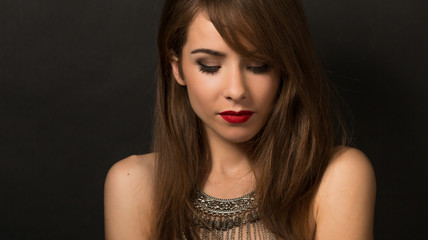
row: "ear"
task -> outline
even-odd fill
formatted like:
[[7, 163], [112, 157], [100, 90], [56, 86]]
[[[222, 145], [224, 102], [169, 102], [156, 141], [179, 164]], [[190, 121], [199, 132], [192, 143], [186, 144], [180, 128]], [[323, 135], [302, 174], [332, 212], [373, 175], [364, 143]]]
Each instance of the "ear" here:
[[171, 62], [172, 70], [174, 77], [178, 84], [183, 85], [181, 86], [186, 86], [186, 84], [183, 78], [182, 79], [182, 74], [180, 72], [179, 60], [178, 59], [176, 56], [174, 56]]

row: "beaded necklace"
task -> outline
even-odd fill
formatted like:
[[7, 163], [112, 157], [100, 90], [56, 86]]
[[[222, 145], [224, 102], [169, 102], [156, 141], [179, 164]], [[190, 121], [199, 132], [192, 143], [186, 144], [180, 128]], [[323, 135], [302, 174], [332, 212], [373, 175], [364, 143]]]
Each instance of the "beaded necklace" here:
[[221, 199], [210, 196], [201, 191], [197, 191], [193, 199], [193, 204], [198, 213], [199, 214], [193, 216], [193, 222], [199, 233], [202, 240], [212, 240], [216, 239], [221, 240], [276, 240], [276, 237], [268, 230], [264, 226], [257, 211], [257, 206], [254, 191], [238, 198], [228, 199]]

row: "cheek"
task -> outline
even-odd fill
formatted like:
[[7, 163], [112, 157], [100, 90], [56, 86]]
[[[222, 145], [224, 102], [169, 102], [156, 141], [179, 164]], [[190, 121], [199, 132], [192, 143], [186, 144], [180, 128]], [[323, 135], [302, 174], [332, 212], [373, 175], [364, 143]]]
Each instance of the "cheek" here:
[[256, 101], [254, 102], [257, 102], [265, 106], [272, 105], [276, 96], [279, 86], [279, 80], [273, 79], [258, 79], [258, 81], [254, 84], [252, 84], [252, 91]]
[[208, 76], [203, 74], [197, 69], [186, 69], [191, 71], [185, 71], [185, 78], [187, 85], [187, 90], [190, 103], [195, 112], [199, 113], [204, 110], [210, 108], [214, 103], [218, 94], [218, 86], [216, 85], [217, 79], [213, 76]]
[[214, 90], [206, 84], [202, 83], [199, 81], [195, 82], [189, 81], [187, 85], [187, 89], [190, 103], [193, 109], [197, 115], [203, 114], [201, 113], [206, 110], [210, 109], [214, 101]]
[[199, 108], [200, 105], [203, 105], [204, 100], [203, 96], [200, 91], [201, 90], [196, 87], [194, 87], [190, 85], [187, 85], [187, 88], [189, 100], [193, 109], [198, 108]]

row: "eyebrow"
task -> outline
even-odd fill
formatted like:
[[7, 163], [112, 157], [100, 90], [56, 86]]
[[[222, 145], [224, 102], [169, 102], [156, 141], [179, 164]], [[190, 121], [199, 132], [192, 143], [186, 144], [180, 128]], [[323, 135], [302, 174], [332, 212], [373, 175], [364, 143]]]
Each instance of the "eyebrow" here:
[[222, 52], [215, 51], [210, 49], [206, 49], [202, 48], [203, 49], [196, 49], [191, 52], [191, 54], [200, 53], [204, 53], [216, 56], [220, 56], [222, 57], [226, 56], [226, 54]]

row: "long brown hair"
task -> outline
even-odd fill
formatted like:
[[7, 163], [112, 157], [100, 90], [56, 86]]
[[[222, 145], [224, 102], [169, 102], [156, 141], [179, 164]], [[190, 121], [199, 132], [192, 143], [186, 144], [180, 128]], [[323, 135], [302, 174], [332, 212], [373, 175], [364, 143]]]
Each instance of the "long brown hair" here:
[[158, 47], [159, 59], [153, 152], [157, 152], [154, 209], [155, 217], [152, 235], [152, 239], [177, 239], [183, 233], [190, 239], [199, 239], [189, 220], [193, 210], [191, 199], [196, 190], [201, 189], [211, 168], [210, 154], [202, 124], [191, 108], [188, 98], [186, 88], [176, 83], [172, 74], [171, 63], [173, 57], [178, 57], [180, 62], [182, 48], [186, 40], [187, 29], [198, 12], [205, 11], [217, 30], [232, 49], [245, 56], [255, 54], [249, 52], [248, 44], [257, 48], [257, 56], [264, 59], [281, 71], [281, 81], [275, 105], [265, 126], [250, 142], [249, 154], [256, 178], [256, 190], [259, 213], [266, 227], [280, 239], [312, 239], [313, 233], [310, 218], [311, 205], [322, 176], [329, 162], [338, 136], [335, 123], [342, 122], [333, 120], [331, 99], [332, 93], [324, 73], [316, 56], [305, 19], [302, 7], [298, 0], [167, 0], [163, 10], [158, 36]]

